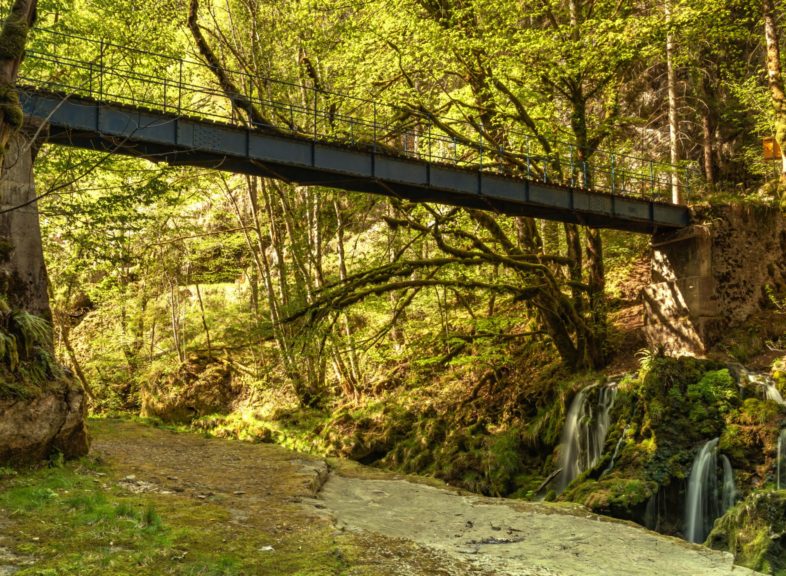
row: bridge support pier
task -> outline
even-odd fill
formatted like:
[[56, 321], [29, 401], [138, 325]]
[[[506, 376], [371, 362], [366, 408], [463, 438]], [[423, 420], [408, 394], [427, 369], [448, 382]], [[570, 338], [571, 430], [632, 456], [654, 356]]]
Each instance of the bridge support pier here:
[[779, 210], [746, 206], [712, 208], [695, 219], [704, 222], [675, 232], [655, 235], [652, 241], [652, 284], [644, 290], [645, 332], [650, 347], [674, 356], [687, 355], [702, 356], [731, 329], [742, 324], [753, 315], [772, 305], [768, 293], [771, 288], [776, 294], [786, 295], [786, 223]]
[[28, 125], [25, 130], [16, 133], [11, 139], [3, 159], [3, 170], [0, 179], [0, 252], [0, 294], [5, 295], [11, 308], [24, 310], [51, 320], [47, 283], [47, 275], [44, 261], [37, 203], [33, 202], [37, 195], [33, 173], [33, 161], [34, 155], [32, 141], [35, 128]]

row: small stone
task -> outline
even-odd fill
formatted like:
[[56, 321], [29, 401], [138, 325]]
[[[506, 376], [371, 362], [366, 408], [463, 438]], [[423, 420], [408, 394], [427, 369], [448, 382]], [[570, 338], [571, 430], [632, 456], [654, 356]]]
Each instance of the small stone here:
[[274, 550], [273, 546], [267, 545], [266, 546], [262, 546], [259, 550], [261, 552], [273, 552]]
[[246, 494], [246, 493], [247, 492], [238, 490], [233, 492], [234, 495], [238, 496]]

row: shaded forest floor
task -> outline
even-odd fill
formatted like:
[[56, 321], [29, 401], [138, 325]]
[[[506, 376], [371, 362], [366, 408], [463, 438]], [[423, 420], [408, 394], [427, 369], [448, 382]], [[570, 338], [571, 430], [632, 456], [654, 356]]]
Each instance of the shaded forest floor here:
[[[18, 474], [3, 469], [0, 481], [0, 575], [39, 576], [66, 574], [158, 574], [214, 576], [281, 574], [310, 575], [374, 575], [612, 574], [731, 574], [731, 557], [646, 531], [634, 526], [593, 516], [580, 507], [533, 504], [470, 496], [421, 482], [412, 483], [392, 474], [347, 463], [336, 463], [332, 472], [324, 462], [274, 446], [206, 438], [119, 420], [92, 421], [94, 444], [91, 456], [81, 461]], [[734, 574], [751, 573], [736, 567]]]

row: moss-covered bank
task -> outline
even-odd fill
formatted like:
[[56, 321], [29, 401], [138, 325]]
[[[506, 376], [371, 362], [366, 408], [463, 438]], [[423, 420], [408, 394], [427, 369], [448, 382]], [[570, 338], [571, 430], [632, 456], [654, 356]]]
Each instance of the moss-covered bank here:
[[707, 540], [707, 544], [713, 548], [733, 552], [736, 563], [759, 571], [777, 576], [786, 576], [786, 491], [768, 491], [756, 491], [727, 512], [715, 525]]
[[[668, 533], [679, 534], [682, 530], [682, 513], [687, 481], [696, 454], [707, 441], [719, 437], [719, 450], [728, 457], [734, 469], [737, 487], [743, 494], [766, 483], [774, 467], [778, 434], [786, 418], [786, 410], [777, 404], [763, 400], [761, 390], [752, 387], [727, 367], [715, 362], [690, 358], [651, 358], [639, 377], [626, 379], [621, 383], [611, 418], [612, 426], [607, 437], [603, 459], [575, 482], [560, 498], [581, 503], [596, 512], [636, 521]], [[611, 468], [611, 459], [616, 450], [617, 456]]]

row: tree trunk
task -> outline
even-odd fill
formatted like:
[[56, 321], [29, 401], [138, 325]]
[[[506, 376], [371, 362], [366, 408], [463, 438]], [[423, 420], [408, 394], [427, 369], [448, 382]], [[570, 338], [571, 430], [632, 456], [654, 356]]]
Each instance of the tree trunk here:
[[[671, 0], [665, 0], [664, 7], [666, 22], [668, 28], [666, 40], [667, 85], [668, 97], [668, 119], [669, 125], [670, 159], [671, 164], [675, 165], [679, 163], [678, 127], [676, 75], [674, 63], [674, 38], [671, 30], [672, 18], [672, 11]], [[675, 204], [683, 204], [684, 200], [678, 175], [673, 172], [671, 176], [672, 200]]]
[[0, 216], [0, 293], [7, 297], [9, 305], [15, 309], [22, 309], [51, 321], [52, 317], [47, 290], [47, 276], [43, 254], [33, 173], [33, 154], [28, 136], [23, 132], [12, 134], [3, 161], [3, 175], [0, 179], [0, 210], [4, 211]]
[[28, 32], [35, 22], [37, 5], [37, 0], [16, 0], [13, 5], [0, 34], [0, 155], [2, 155], [11, 140], [12, 135], [24, 125], [24, 117], [15, 88], [19, 68], [24, 52]]
[[95, 396], [89, 383], [82, 369], [77, 356], [70, 340], [70, 326], [66, 325], [62, 325], [62, 337], [63, 343], [68, 355], [71, 366], [87, 395], [91, 400], [95, 400]]
[[781, 149], [782, 157], [781, 184], [786, 184], [786, 94], [781, 66], [779, 40], [779, 31], [777, 26], [774, 2], [773, 0], [763, 0], [764, 25], [767, 51], [767, 59], [766, 64], [768, 81], [775, 118], [775, 138]]
[[714, 136], [711, 118], [708, 110], [705, 110], [702, 115], [703, 141], [703, 150], [704, 162], [705, 180], [707, 185], [710, 190], [714, 189], [715, 182], [715, 178], [713, 162], [714, 158]]
[[200, 287], [198, 281], [195, 285], [195, 290], [197, 295], [198, 301], [200, 308], [201, 318], [202, 324], [206, 338], [207, 349], [209, 358], [213, 358], [212, 345], [210, 335], [209, 328], [206, 317], [205, 309], [201, 293]]

